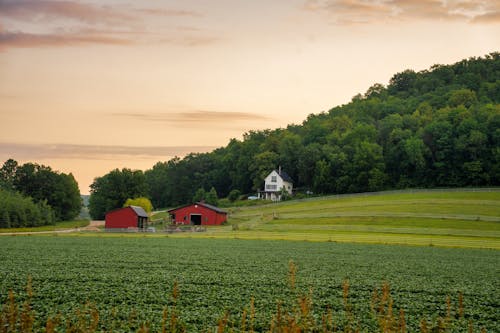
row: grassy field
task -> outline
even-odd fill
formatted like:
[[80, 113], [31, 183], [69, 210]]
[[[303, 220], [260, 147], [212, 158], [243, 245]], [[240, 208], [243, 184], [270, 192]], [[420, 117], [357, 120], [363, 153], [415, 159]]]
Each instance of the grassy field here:
[[[32, 305], [36, 317], [35, 331], [41, 331], [48, 317], [58, 318], [63, 332], [67, 317], [78, 323], [81, 315], [86, 323], [95, 307], [99, 320], [98, 331], [135, 331], [144, 323], [149, 323], [153, 332], [161, 331], [162, 309], [176, 305], [179, 319], [187, 327], [188, 332], [217, 331], [217, 322], [228, 313], [229, 327], [241, 325], [245, 307], [249, 311], [252, 297], [254, 298], [255, 318], [253, 325], [256, 332], [267, 331], [280, 299], [284, 310], [292, 310], [298, 295], [311, 293], [311, 321], [321, 327], [321, 315], [331, 311], [332, 321], [342, 332], [349, 322], [363, 332], [378, 332], [377, 320], [370, 308], [373, 301], [374, 290], [386, 282], [390, 285], [394, 313], [404, 309], [407, 332], [417, 331], [422, 319], [434, 327], [440, 318], [451, 317], [453, 323], [448, 326], [450, 332], [467, 332], [471, 320], [474, 333], [484, 328], [490, 333], [499, 329], [498, 302], [500, 295], [499, 275], [500, 259], [496, 250], [334, 243], [220, 239], [186, 239], [159, 237], [128, 237], [124, 234], [111, 237], [92, 236], [80, 237], [62, 235], [56, 236], [5, 236], [0, 239], [3, 254], [0, 258], [0, 301], [5, 302], [9, 289], [14, 290], [20, 304], [27, 298], [25, 288], [27, 277], [31, 275], [33, 292]], [[291, 289], [288, 277], [290, 259], [298, 268], [295, 276], [296, 290]], [[343, 285], [345, 280], [349, 281], [349, 300], [350, 314], [346, 313]], [[179, 297], [174, 304], [171, 294], [174, 282], [178, 281]], [[460, 314], [460, 295], [463, 295], [463, 315]], [[447, 296], [451, 301], [447, 307]]]
[[229, 208], [229, 226], [210, 228], [206, 233], [190, 234], [178, 234], [170, 237], [201, 237], [224, 238], [350, 242], [455, 247], [500, 249], [500, 190], [483, 191], [426, 191], [411, 193], [380, 193], [372, 194], [323, 197], [250, 207]]
[[18, 233], [25, 232], [29, 233], [38, 232], [47, 232], [59, 230], [72, 229], [85, 227], [89, 225], [90, 220], [76, 220], [72, 221], [67, 221], [57, 222], [57, 224], [44, 226], [24, 228], [0, 228], [0, 233]]

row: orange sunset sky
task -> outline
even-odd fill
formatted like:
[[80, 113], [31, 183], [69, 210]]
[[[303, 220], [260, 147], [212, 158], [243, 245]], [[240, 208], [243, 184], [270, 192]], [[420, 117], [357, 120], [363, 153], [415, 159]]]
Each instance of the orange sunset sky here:
[[130, 0], [0, 0], [0, 163], [12, 157], [22, 164], [29, 161], [51, 166], [55, 170], [74, 174], [84, 195], [95, 177], [102, 176], [114, 168], [150, 169], [156, 162], [193, 152], [204, 152], [227, 144], [230, 138], [239, 138], [248, 130], [283, 127], [291, 123], [300, 123], [311, 113], [317, 113], [348, 102], [358, 93], [363, 93], [374, 83], [387, 84], [391, 76], [406, 69], [423, 70], [437, 63], [448, 64], [473, 56], [482, 56], [500, 49], [500, 1], [432, 0], [187, 0], [180, 1], [154, 0], [134, 1]]

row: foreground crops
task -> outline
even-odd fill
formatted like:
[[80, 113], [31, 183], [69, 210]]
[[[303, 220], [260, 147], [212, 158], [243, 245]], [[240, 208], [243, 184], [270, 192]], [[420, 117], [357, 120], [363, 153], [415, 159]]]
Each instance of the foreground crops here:
[[297, 288], [306, 292], [311, 288], [314, 308], [321, 310], [331, 307], [334, 321], [343, 317], [342, 282], [347, 277], [350, 282], [350, 301], [363, 329], [369, 330], [374, 328], [370, 312], [370, 301], [374, 288], [386, 281], [390, 283], [395, 304], [406, 311], [408, 328], [415, 331], [421, 318], [431, 319], [446, 313], [446, 298], [449, 294], [455, 303], [460, 290], [465, 298], [465, 318], [473, 320], [475, 329], [482, 327], [494, 332], [498, 326], [500, 259], [497, 251], [324, 243], [228, 240], [67, 237], [1, 237], [2, 255], [0, 259], [0, 293], [3, 302], [10, 288], [23, 297], [27, 276], [32, 275], [34, 292], [33, 307], [39, 318], [46, 318], [59, 312], [64, 316], [71, 316], [77, 308], [90, 301], [99, 309], [101, 328], [108, 329], [114, 324], [115, 329], [130, 330], [130, 314], [135, 312], [136, 322], [150, 322], [153, 329], [159, 328], [164, 306], [169, 304], [169, 296], [174, 280], [178, 281], [180, 292], [178, 304], [179, 315], [191, 331], [212, 328], [228, 309], [236, 319], [254, 296], [256, 312], [255, 324], [257, 329], [267, 326], [275, 309], [277, 300], [286, 300], [292, 297], [286, 281], [289, 259], [298, 265]]

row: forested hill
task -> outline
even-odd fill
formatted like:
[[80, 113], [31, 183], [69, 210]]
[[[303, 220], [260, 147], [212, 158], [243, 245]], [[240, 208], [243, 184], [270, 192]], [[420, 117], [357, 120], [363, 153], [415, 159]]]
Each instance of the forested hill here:
[[284, 129], [252, 131], [245, 134], [242, 141], [233, 138], [227, 146], [209, 153], [188, 155], [184, 158], [158, 163], [144, 174], [148, 193], [155, 207], [171, 206], [191, 201], [195, 191], [201, 187], [207, 190], [214, 186], [221, 198], [234, 189], [250, 194], [263, 186], [264, 176], [280, 165], [294, 180], [297, 188], [318, 193], [347, 193], [411, 187], [443, 187], [500, 185], [500, 53], [493, 53], [484, 57], [467, 59], [452, 65], [437, 65], [420, 72], [408, 70], [395, 74], [387, 85], [375, 84], [364, 94], [357, 95], [349, 103], [319, 114], [312, 114], [300, 125], [291, 125]]

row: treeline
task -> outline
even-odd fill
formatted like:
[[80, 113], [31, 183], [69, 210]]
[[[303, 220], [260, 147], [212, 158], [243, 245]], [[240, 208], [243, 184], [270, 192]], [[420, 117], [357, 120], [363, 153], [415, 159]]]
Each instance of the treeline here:
[[[413, 187], [497, 186], [500, 181], [500, 53], [493, 53], [484, 57], [467, 59], [452, 65], [434, 65], [428, 70], [418, 72], [407, 70], [394, 75], [387, 86], [375, 84], [364, 94], [359, 94], [349, 103], [318, 114], [310, 114], [302, 124], [273, 130], [253, 131], [244, 134], [243, 140], [232, 139], [227, 146], [209, 153], [191, 154], [182, 159], [176, 158], [166, 162], [160, 162], [142, 175], [144, 183], [142, 195], [148, 196], [155, 207], [168, 207], [189, 202], [199, 188], [210, 189], [214, 187], [219, 196], [226, 197], [233, 189], [250, 194], [263, 187], [263, 178], [279, 165], [295, 180], [294, 186], [303, 191], [309, 190], [315, 193], [347, 193]], [[96, 186], [92, 192], [93, 197], [100, 194]]]
[[79, 214], [82, 204], [78, 185], [72, 174], [58, 173], [47, 166], [30, 163], [19, 165], [17, 161], [10, 159], [5, 162], [0, 170], [0, 227], [28, 227], [53, 224], [58, 221], [71, 220]]

